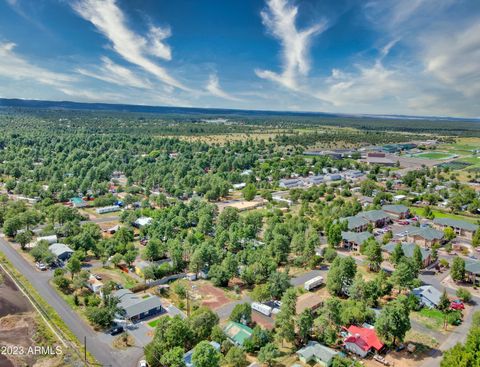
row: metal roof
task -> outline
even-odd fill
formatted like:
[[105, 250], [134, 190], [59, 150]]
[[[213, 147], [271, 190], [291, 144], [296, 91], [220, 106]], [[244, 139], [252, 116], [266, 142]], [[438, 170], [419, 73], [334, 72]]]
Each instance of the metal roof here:
[[479, 228], [476, 225], [466, 221], [449, 218], [437, 218], [433, 220], [435, 224], [438, 224], [451, 227], [458, 228], [468, 231], [474, 232]]

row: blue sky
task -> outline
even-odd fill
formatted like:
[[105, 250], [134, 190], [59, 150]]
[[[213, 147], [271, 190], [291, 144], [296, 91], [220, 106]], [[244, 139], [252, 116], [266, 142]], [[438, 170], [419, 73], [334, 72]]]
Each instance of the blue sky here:
[[0, 0], [0, 97], [161, 105], [388, 114], [439, 115], [480, 117], [480, 0], [137, 0]]

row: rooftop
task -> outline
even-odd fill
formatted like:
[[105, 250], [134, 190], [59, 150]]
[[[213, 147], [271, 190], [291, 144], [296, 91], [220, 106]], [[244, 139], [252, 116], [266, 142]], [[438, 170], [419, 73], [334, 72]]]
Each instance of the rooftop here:
[[405, 213], [409, 211], [409, 209], [407, 206], [403, 205], [385, 205], [381, 208], [385, 211], [394, 213], [398, 214]]
[[384, 345], [380, 340], [377, 335], [374, 329], [355, 326], [354, 324], [347, 329], [348, 333], [351, 335], [344, 340], [345, 343], [349, 342], [357, 344], [361, 348], [366, 351], [370, 350], [372, 347], [378, 351], [382, 349]]
[[349, 232], [342, 232], [342, 238], [344, 241], [351, 242], [361, 245], [362, 244], [370, 238], [373, 237], [373, 234], [369, 232], [353, 232], [347, 231]]
[[[428, 249], [421, 247], [413, 243], [401, 242], [402, 249], [406, 257], [413, 257], [414, 250], [416, 246], [418, 246], [420, 249], [422, 256], [422, 260], [425, 260], [431, 253], [432, 252]], [[383, 246], [382, 249], [387, 252], [391, 254], [394, 250], [398, 243], [394, 242], [389, 242], [389, 243]]]
[[478, 226], [469, 222], [461, 220], [454, 219], [448, 218], [438, 218], [434, 219], [434, 224], [439, 224], [445, 226], [453, 227], [462, 229], [468, 231], [475, 232], [478, 228]]
[[253, 332], [251, 328], [247, 326], [237, 322], [230, 321], [224, 329], [225, 334], [233, 341], [238, 345], [243, 345], [246, 339], [250, 338]]

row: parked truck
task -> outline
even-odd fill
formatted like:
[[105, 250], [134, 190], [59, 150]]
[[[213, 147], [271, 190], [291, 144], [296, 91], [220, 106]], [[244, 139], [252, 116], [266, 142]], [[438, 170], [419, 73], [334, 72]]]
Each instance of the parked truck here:
[[256, 311], [261, 313], [267, 316], [270, 316], [272, 313], [272, 307], [269, 306], [261, 303], [255, 302], [254, 301], [251, 305], [251, 308]]
[[318, 287], [323, 284], [324, 280], [325, 279], [321, 276], [317, 276], [305, 282], [304, 287], [305, 290], [309, 291], [314, 289]]

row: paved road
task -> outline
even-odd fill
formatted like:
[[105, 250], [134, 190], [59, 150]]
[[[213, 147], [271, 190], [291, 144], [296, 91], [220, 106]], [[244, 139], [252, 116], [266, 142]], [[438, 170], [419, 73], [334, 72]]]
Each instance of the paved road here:
[[49, 272], [37, 272], [4, 238], [0, 238], [0, 249], [17, 270], [22, 273], [43, 298], [47, 302], [53, 307], [65, 323], [81, 342], [87, 337], [87, 349], [103, 366], [122, 367], [131, 367], [136, 366], [137, 362], [143, 354], [143, 349], [130, 349], [127, 351], [121, 351], [114, 349], [107, 341], [106, 335], [96, 332], [71, 309], [69, 305], [65, 302], [49, 284], [50, 275]]

